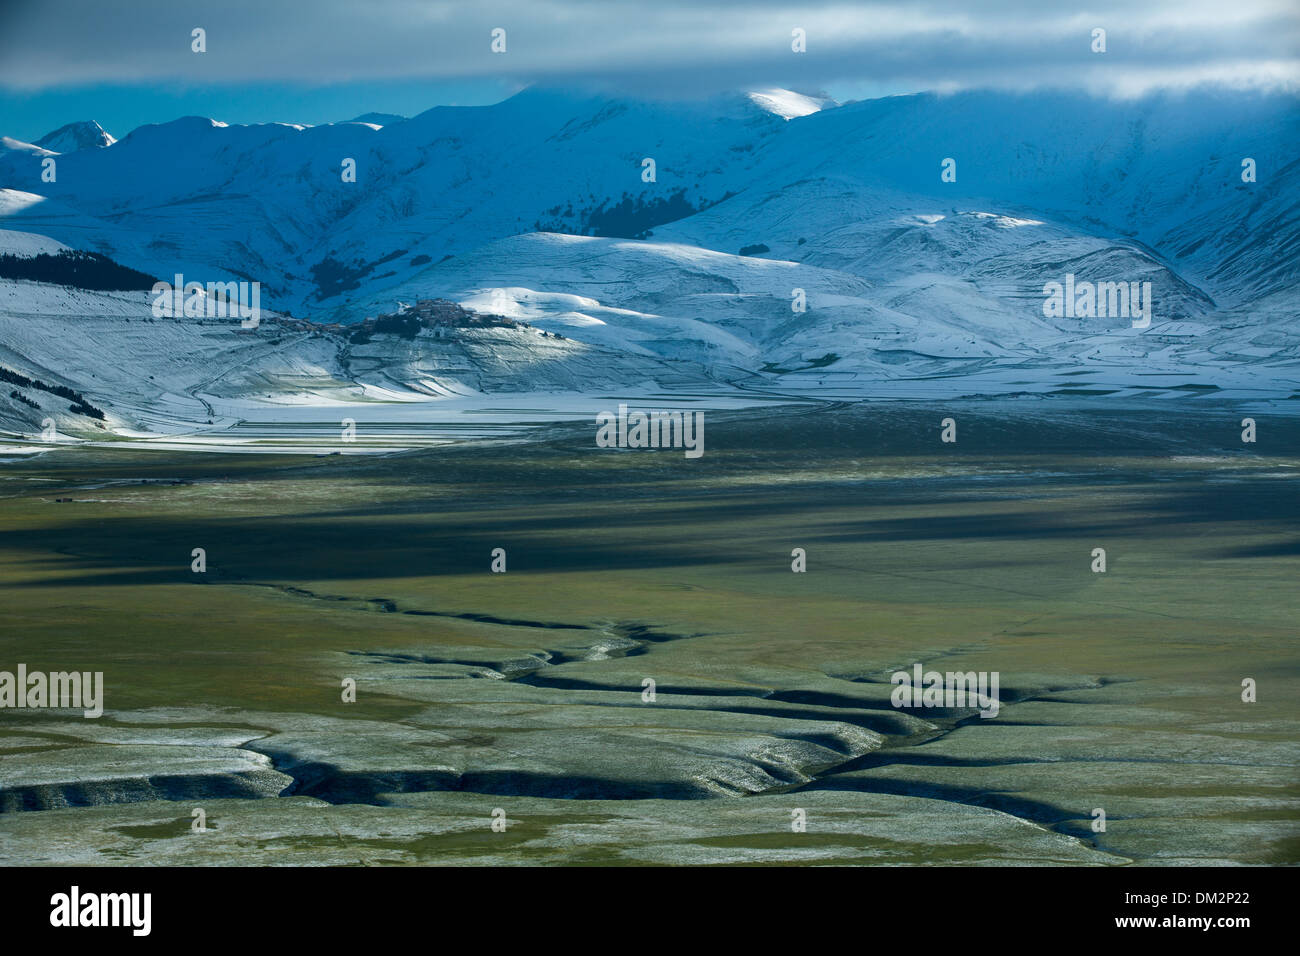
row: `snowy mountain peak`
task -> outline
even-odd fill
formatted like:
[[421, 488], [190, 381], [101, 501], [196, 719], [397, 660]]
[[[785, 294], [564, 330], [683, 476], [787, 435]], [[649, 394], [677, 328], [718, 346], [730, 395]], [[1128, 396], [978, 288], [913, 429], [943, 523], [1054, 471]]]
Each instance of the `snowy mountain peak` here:
[[748, 99], [765, 111], [772, 113], [787, 120], [812, 114], [838, 105], [833, 99], [825, 96], [811, 96], [784, 89], [773, 88], [746, 92]]
[[84, 149], [110, 146], [117, 141], [95, 121], [87, 120], [68, 124], [38, 139], [34, 145], [44, 148], [56, 153], [67, 153]]

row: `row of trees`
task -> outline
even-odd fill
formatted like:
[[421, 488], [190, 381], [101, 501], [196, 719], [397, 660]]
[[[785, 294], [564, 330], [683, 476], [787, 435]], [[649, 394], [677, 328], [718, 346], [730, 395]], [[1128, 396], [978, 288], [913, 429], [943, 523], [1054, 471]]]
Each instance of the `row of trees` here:
[[22, 257], [10, 254], [0, 254], [0, 278], [25, 280], [52, 283], [93, 291], [150, 291], [156, 280], [147, 274], [122, 266], [107, 257], [94, 253], [76, 250], [63, 250], [55, 254], [41, 253], [31, 257]]
[[[105, 420], [105, 413], [88, 402], [84, 395], [66, 386], [50, 384], [24, 375], [15, 371], [0, 366], [0, 382], [43, 391], [72, 401], [70, 411], [101, 420]], [[33, 407], [40, 407], [13, 390], [10, 397], [15, 397]]]

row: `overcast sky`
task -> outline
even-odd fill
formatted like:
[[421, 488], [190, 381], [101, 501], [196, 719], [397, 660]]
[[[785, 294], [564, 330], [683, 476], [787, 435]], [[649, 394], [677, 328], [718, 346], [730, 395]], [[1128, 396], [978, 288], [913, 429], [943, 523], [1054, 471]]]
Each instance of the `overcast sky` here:
[[[0, 134], [32, 139], [72, 119], [97, 118], [118, 137], [136, 125], [194, 112], [233, 122], [329, 122], [372, 110], [411, 114], [435, 105], [492, 103], [530, 83], [561, 85], [592, 84], [641, 96], [696, 96], [724, 89], [777, 86], [826, 91], [841, 99], [919, 90], [985, 87], [1073, 86], [1108, 95], [1135, 95], [1152, 88], [1182, 88], [1206, 82], [1296, 90], [1300, 87], [1300, 8], [1296, 0], [1100, 0], [1060, 4], [1047, 0], [927, 0], [893, 3], [794, 3], [771, 0], [534, 0], [460, 3], [435, 0], [224, 0], [207, 4], [177, 0], [0, 0]], [[191, 29], [206, 29], [207, 53], [191, 52]], [[491, 53], [491, 30], [505, 28], [507, 53]], [[1106, 54], [1091, 52], [1092, 29], [1106, 29]], [[791, 30], [806, 30], [807, 53], [791, 52]]]

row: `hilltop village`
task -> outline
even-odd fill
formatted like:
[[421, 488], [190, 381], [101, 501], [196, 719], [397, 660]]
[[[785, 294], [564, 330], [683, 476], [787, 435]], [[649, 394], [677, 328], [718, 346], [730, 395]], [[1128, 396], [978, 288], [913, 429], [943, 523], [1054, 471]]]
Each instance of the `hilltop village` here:
[[[447, 299], [419, 299], [414, 305], [398, 302], [398, 311], [365, 318], [362, 322], [353, 324], [333, 323], [317, 323], [310, 320], [281, 317], [276, 320], [279, 325], [299, 331], [324, 332], [347, 336], [353, 343], [364, 344], [377, 334], [395, 334], [408, 339], [414, 339], [422, 329], [432, 330], [437, 338], [448, 337], [453, 330], [475, 328], [507, 328], [520, 329], [531, 328], [527, 323], [499, 315], [475, 312]], [[540, 335], [562, 339], [563, 336], [542, 331]]]

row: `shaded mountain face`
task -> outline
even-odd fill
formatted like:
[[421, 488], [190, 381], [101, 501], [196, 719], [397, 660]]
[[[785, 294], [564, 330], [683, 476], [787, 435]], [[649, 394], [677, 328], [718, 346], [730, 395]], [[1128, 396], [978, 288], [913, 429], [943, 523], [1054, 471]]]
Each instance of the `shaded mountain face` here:
[[68, 124], [40, 138], [34, 145], [58, 153], [65, 153], [112, 145], [117, 141], [95, 121], [81, 121]]
[[[0, 153], [0, 225], [95, 250], [150, 275], [259, 280], [267, 307], [327, 321], [349, 322], [392, 309], [394, 301], [442, 296], [609, 349], [780, 375], [847, 371], [880, 377], [1024, 362], [1173, 363], [1295, 361], [1300, 334], [1294, 322], [1300, 226], [1294, 143], [1300, 140], [1300, 114], [1295, 97], [1221, 93], [1114, 101], [1062, 93], [900, 96], [843, 104], [772, 89], [697, 102], [648, 102], [533, 89], [489, 108], [437, 108], [399, 123], [231, 126], [195, 116], [138, 129], [111, 147], [60, 155], [56, 182], [42, 182], [42, 154], [10, 139]], [[1052, 285], [1070, 290], [1070, 306], [1048, 306]]]

